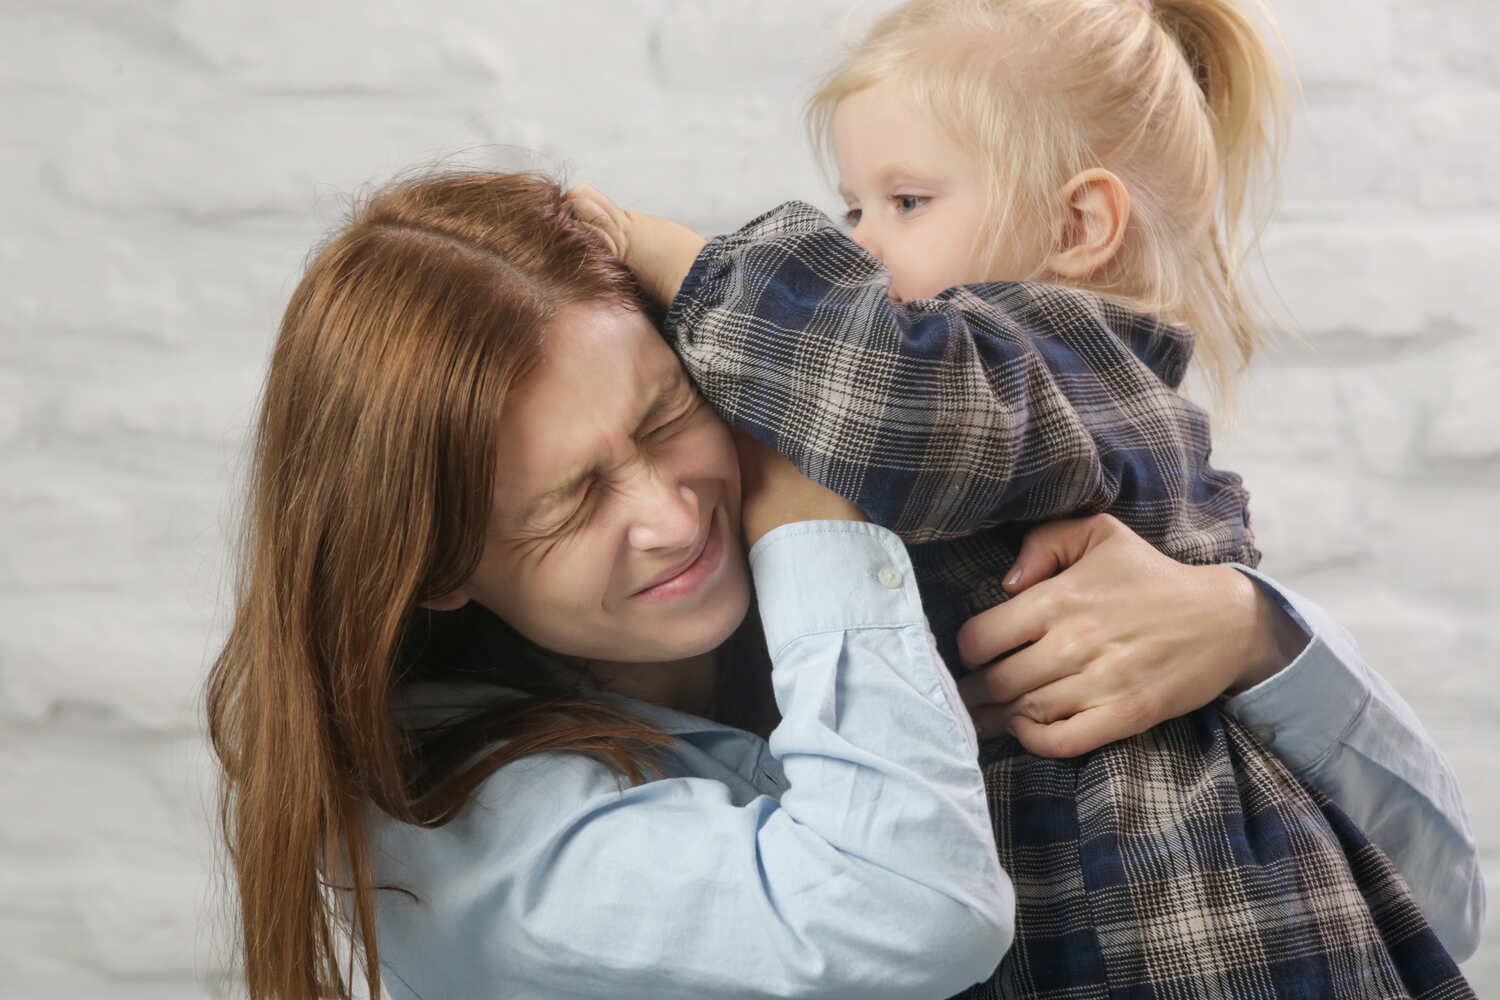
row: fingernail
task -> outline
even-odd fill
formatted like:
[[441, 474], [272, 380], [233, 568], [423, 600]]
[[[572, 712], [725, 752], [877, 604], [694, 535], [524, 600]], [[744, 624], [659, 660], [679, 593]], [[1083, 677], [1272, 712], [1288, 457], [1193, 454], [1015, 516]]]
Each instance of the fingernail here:
[[1018, 583], [1022, 575], [1020, 569], [1015, 569], [1009, 577], [1005, 579], [1004, 584], [1007, 586], [1013, 586]]

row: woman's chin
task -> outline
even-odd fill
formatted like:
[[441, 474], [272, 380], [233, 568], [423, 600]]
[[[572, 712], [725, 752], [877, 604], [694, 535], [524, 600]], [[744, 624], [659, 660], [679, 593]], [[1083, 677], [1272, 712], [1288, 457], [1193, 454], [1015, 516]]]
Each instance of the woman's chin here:
[[639, 637], [640, 655], [631, 658], [640, 661], [652, 660], [663, 662], [690, 658], [714, 651], [727, 642], [744, 621], [749, 610], [751, 591], [749, 577], [741, 554], [735, 553], [730, 566], [711, 599], [689, 612], [684, 612], [674, 621], [667, 621]]

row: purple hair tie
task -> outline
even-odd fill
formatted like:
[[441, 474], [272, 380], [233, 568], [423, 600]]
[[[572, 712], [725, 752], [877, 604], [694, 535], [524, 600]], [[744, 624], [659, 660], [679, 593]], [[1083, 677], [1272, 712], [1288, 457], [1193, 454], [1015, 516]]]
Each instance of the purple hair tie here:
[[1129, 1], [1150, 15], [1152, 8], [1151, 0], [1131, 0]]

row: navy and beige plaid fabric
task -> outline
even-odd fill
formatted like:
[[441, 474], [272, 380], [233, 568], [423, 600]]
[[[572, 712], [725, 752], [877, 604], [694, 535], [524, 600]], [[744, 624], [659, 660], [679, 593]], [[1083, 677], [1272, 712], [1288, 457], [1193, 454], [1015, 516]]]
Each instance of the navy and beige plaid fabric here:
[[[907, 540], [938, 643], [956, 665], [953, 637], [964, 619], [1005, 599], [1001, 585], [1029, 523], [1107, 510], [1168, 554], [1184, 562], [1257, 562], [1241, 480], [1209, 466], [1208, 419], [1176, 392], [1191, 353], [1191, 334], [1077, 291], [1032, 284], [996, 284], [951, 290], [935, 300], [892, 306], [884, 270], [814, 208], [792, 202], [708, 243], [664, 321], [664, 333], [709, 402], [729, 421], [786, 454], [810, 477], [850, 499]], [[1069, 761], [1037, 758], [1009, 739], [986, 744], [983, 761], [1001, 856], [1018, 894], [1018, 939], [993, 979], [970, 992], [973, 997], [1111, 998], [1142, 997], [1463, 997], [1473, 995], [1388, 862], [1333, 805], [1306, 788], [1214, 705]]]
[[891, 307], [885, 270], [811, 206], [794, 201], [711, 243], [696, 262], [664, 322], [664, 332], [709, 402], [728, 420], [788, 456], [806, 475], [846, 497], [908, 541], [935, 633], [952, 635], [964, 619], [1005, 599], [1000, 586], [1028, 523], [1107, 510], [1163, 551], [1183, 562], [1259, 561], [1248, 525], [1247, 496], [1237, 475], [1210, 468], [1208, 417], [1176, 392], [1192, 352], [1191, 334], [1081, 292], [1046, 285], [1008, 283], [955, 289], [933, 300]]
[[1232, 719], [1211, 706], [1072, 761], [1032, 757], [1011, 739], [988, 742], [981, 757], [1001, 861], [1017, 889], [1017, 940], [992, 978], [962, 995], [970, 1000], [1020, 996], [1042, 1000], [1113, 1000], [1117, 998], [1262, 998], [1268, 1000], [1473, 997], [1472, 991], [1416, 906], [1402, 878], [1334, 803], [1303, 785]]

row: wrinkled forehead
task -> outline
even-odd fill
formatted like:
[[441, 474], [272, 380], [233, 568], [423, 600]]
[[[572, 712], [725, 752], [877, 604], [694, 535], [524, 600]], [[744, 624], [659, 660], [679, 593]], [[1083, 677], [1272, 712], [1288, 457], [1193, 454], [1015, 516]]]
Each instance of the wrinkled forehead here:
[[499, 418], [496, 507], [511, 516], [524, 516], [530, 508], [627, 449], [644, 422], [689, 387], [685, 372], [648, 317], [637, 310], [611, 305], [588, 304], [568, 307], [546, 327], [537, 364], [510, 390]]

